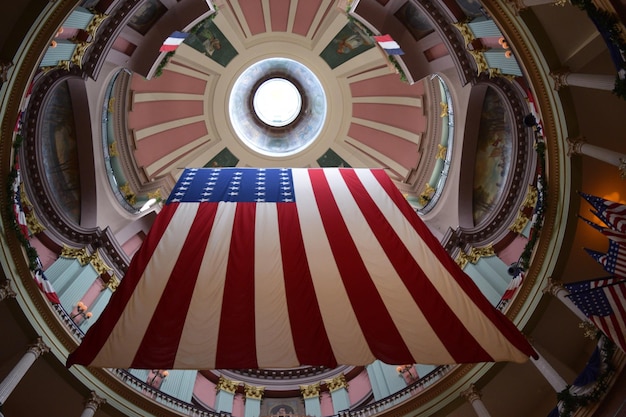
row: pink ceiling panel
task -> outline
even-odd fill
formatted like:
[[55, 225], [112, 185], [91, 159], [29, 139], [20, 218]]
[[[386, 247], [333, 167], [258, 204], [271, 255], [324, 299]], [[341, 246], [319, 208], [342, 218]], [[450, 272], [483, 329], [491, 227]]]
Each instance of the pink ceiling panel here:
[[298, 2], [298, 6], [294, 20], [293, 33], [299, 34], [305, 37], [310, 28], [314, 18], [321, 3], [321, 0], [308, 0]]
[[393, 135], [354, 123], [352, 123], [349, 130], [348, 135], [352, 138], [375, 150], [393, 160], [408, 169], [414, 167], [417, 163], [419, 159], [419, 150], [417, 144], [406, 140], [397, 136]]
[[137, 148], [135, 152], [136, 160], [139, 166], [146, 167], [198, 138], [207, 134], [206, 124], [201, 121], [191, 124], [182, 126], [159, 133], [145, 138], [137, 142]]
[[161, 76], [148, 80], [138, 75], [134, 74], [132, 78], [130, 87], [131, 91], [140, 92], [163, 92], [203, 94], [206, 86], [206, 81], [182, 74], [171, 71], [165, 70]]
[[416, 133], [421, 133], [425, 131], [426, 127], [426, 119], [421, 108], [401, 105], [365, 103], [355, 103], [353, 106], [353, 116], [359, 118], [377, 122], [392, 126]]
[[261, 0], [245, 0], [247, 1], [238, 2], [241, 8], [248, 26], [252, 35], [266, 32], [264, 20], [264, 15]]
[[412, 85], [402, 82], [398, 74], [390, 74], [384, 76], [368, 79], [350, 84], [352, 95], [356, 97], [371, 96], [395, 96], [414, 97], [421, 96], [424, 92], [423, 84], [421, 81]]
[[182, 101], [158, 101], [138, 103], [133, 104], [133, 111], [128, 113], [128, 127], [132, 129], [139, 129], [163, 123], [188, 117], [197, 116], [203, 114], [204, 108], [204, 101]]
[[272, 31], [282, 32], [286, 32], [287, 28], [290, 6], [290, 0], [270, 0], [270, 8]]

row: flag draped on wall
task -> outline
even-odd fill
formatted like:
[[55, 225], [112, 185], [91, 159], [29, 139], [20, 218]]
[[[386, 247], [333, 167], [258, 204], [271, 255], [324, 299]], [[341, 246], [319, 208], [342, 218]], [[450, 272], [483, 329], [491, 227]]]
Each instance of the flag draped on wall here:
[[78, 349], [68, 357], [68, 366], [75, 364], [104, 367], [163, 369], [191, 369], [289, 367], [307, 365], [368, 364], [377, 359], [390, 364], [422, 363], [440, 364], [491, 361], [523, 361], [535, 351], [505, 315], [493, 308], [475, 285], [454, 262], [414, 212], [384, 170], [354, 169], [277, 169], [227, 168], [185, 170], [104, 312], [87, 333]]
[[[13, 195], [13, 213], [15, 217], [15, 221], [18, 229], [26, 245], [31, 246], [28, 242], [30, 238], [30, 233], [26, 219], [26, 215], [23, 208], [21, 196], [21, 177], [19, 163], [18, 159], [16, 157], [14, 168], [15, 177], [14, 178], [11, 186], [11, 190]], [[32, 270], [34, 280], [49, 301], [55, 304], [59, 304], [60, 301], [53, 287], [44, 274], [40, 260], [37, 257], [36, 262], [36, 267]]]
[[626, 353], [626, 280], [613, 277], [608, 277], [567, 284], [563, 285], [570, 293], [568, 296], [576, 305], [603, 333], [620, 347]]
[[165, 40], [163, 44], [160, 48], [160, 52], [166, 52], [175, 51], [186, 38], [190, 34], [183, 32], [175, 31]]
[[388, 55], [403, 55], [404, 53], [397, 42], [393, 40], [391, 36], [387, 34], [388, 35], [373, 36], [374, 39], [380, 46]]

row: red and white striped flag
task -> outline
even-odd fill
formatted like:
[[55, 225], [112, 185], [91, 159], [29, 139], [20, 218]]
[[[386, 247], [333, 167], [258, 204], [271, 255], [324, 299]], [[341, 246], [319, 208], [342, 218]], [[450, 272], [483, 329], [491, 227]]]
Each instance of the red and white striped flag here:
[[175, 51], [183, 42], [189, 34], [184, 32], [175, 31], [166, 39], [158, 51], [163, 52], [168, 52]]
[[494, 308], [443, 249], [383, 170], [355, 169], [224, 169], [186, 169], [104, 312], [86, 334], [79, 348], [68, 357], [68, 366], [75, 364], [103, 367], [162, 369], [277, 368], [310, 365], [335, 366], [339, 364], [366, 365], [378, 359], [390, 364], [422, 363], [435, 364], [493, 361], [524, 361], [535, 352], [523, 336], [503, 314]]

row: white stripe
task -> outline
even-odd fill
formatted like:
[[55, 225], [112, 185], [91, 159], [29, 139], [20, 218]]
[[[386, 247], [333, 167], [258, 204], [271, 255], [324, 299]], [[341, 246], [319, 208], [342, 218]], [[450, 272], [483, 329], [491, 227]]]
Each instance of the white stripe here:
[[184, 38], [177, 38], [169, 37], [171, 38], [167, 38], [164, 42], [163, 45], [181, 45], [184, 40]]
[[296, 367], [301, 365], [298, 360], [293, 342], [287, 304], [276, 203], [258, 203], [256, 207], [255, 232], [255, 327], [257, 358], [258, 366], [262, 368], [274, 366], [278, 363], [285, 367]]
[[325, 172], [335, 199], [361, 257], [382, 299], [406, 345], [414, 358], [428, 358], [429, 362], [436, 363], [452, 363], [453, 359], [430, 325], [406, 288], [367, 222], [341, 175], [338, 169], [326, 169]]
[[292, 171], [296, 202], [306, 254], [309, 260], [319, 260], [314, 263], [309, 263], [312, 279], [325, 328], [337, 362], [343, 364], [361, 364], [373, 362], [376, 358], [371, 352], [363, 335], [343, 284], [328, 241], [318, 209], [307, 169], [293, 169]]
[[394, 49], [401, 49], [398, 43], [394, 41], [381, 41], [383, 42], [378, 42], [382, 48], [387, 50]]
[[[236, 209], [236, 203], [220, 202], [218, 206], [214, 222], [199, 271], [198, 276], [185, 322], [175, 361], [176, 368], [185, 369], [214, 369], [218, 342], [219, 325], [221, 317], [224, 287], [233, 226]], [[189, 204], [185, 203], [180, 206]]]
[[163, 293], [194, 219], [198, 208], [198, 203], [188, 203], [178, 207], [156, 248], [127, 304], [121, 314], [117, 323], [98, 354], [90, 365], [107, 367], [114, 363], [121, 368], [130, 367], [132, 362]]
[[378, 206], [404, 244], [410, 251], [413, 257], [445, 302], [465, 327], [473, 336], [488, 354], [492, 356], [495, 361], [505, 360], [526, 361], [528, 357], [511, 344], [508, 340], [491, 322], [475, 304], [462, 288], [437, 259], [431, 249], [422, 239], [417, 232], [405, 219], [404, 215], [389, 197], [380, 184], [369, 170], [354, 170], [357, 174], [374, 200], [378, 202]]

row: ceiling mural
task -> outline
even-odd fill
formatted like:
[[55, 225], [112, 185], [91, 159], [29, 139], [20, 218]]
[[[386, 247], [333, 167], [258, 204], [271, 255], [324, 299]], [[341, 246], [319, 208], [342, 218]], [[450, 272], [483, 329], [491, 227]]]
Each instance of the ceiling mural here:
[[42, 158], [46, 179], [51, 190], [51, 195], [62, 211], [76, 224], [80, 224], [80, 204], [81, 198], [79, 168], [79, 161], [77, 149], [74, 114], [69, 89], [67, 82], [61, 82], [50, 93], [42, 118], [42, 122], [40, 126], [40, 134]]
[[355, 22], [348, 22], [343, 28], [326, 47], [319, 56], [325, 60], [332, 70], [335, 68], [374, 46], [374, 42], [362, 27]]
[[225, 68], [228, 64], [238, 53], [225, 36], [215, 24], [211, 18], [207, 18], [191, 29], [189, 36], [185, 39], [184, 43], [217, 62]]
[[510, 171], [513, 142], [513, 129], [510, 113], [499, 93], [494, 88], [489, 88], [485, 95], [481, 117], [478, 137], [473, 190], [473, 212], [474, 224], [478, 225], [491, 211], [495, 209], [500, 198], [506, 189], [505, 185]]

